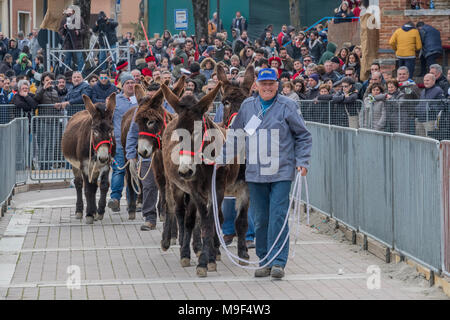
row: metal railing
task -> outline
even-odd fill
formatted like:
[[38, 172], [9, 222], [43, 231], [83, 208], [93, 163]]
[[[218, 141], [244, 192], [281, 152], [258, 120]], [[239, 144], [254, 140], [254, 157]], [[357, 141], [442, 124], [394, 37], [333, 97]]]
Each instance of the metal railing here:
[[[375, 239], [437, 272], [449, 272], [450, 258], [450, 228], [444, 228], [444, 217], [448, 226], [450, 195], [447, 188], [443, 188], [443, 175], [450, 170], [450, 161], [442, 162], [442, 146], [437, 140], [398, 133], [388, 133], [365, 129], [353, 129], [308, 122], [307, 126], [311, 133], [314, 143], [309, 177], [310, 199], [312, 206], [350, 227]], [[441, 209], [441, 202], [447, 203], [447, 210]]]
[[0, 182], [0, 206], [1, 215], [2, 217], [7, 208], [8, 203], [14, 188], [17, 184], [26, 182], [27, 171], [26, 162], [28, 150], [28, 118], [17, 118], [6, 124], [0, 124]]

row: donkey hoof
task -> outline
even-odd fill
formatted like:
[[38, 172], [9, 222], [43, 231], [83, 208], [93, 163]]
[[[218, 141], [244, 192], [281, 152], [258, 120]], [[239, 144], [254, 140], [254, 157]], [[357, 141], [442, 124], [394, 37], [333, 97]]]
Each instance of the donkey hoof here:
[[128, 213], [129, 217], [129, 220], [135, 220], [136, 216], [136, 213], [134, 212], [130, 212]]
[[217, 270], [217, 264], [215, 263], [208, 263], [207, 267], [207, 271], [210, 272], [216, 272]]
[[83, 212], [76, 212], [76, 219], [82, 219], [83, 217]]
[[181, 262], [181, 266], [184, 268], [185, 267], [189, 267], [191, 266], [190, 259], [188, 258], [182, 258], [180, 262]]
[[170, 241], [170, 245], [176, 245], [177, 243], [177, 238], [172, 238]]
[[201, 267], [197, 267], [196, 272], [198, 277], [207, 277], [207, 268]]
[[221, 261], [221, 254], [217, 254], [216, 257], [216, 261]]
[[94, 222], [94, 217], [92, 216], [87, 216], [86, 219], [86, 224], [93, 224]]
[[163, 252], [164, 250], [164, 252], [168, 250], [170, 247], [170, 240], [161, 240], [161, 248]]
[[104, 216], [104, 214], [96, 214], [95, 219], [95, 221], [99, 221], [103, 220]]

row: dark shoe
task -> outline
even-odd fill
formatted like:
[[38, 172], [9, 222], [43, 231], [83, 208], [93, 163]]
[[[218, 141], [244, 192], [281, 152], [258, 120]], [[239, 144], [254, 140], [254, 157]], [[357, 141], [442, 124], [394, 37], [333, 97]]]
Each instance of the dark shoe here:
[[255, 248], [255, 242], [252, 240], [247, 240], [246, 243], [248, 249], [252, 249]]
[[264, 268], [255, 270], [255, 272], [254, 276], [257, 277], [267, 277], [271, 275], [271, 269], [270, 267], [266, 267]]
[[224, 235], [223, 240], [224, 238], [224, 241], [227, 246], [231, 244], [233, 240], [233, 239], [235, 236], [235, 234], [230, 234], [232, 235]]
[[141, 224], [140, 230], [143, 231], [147, 231], [154, 230], [156, 229], [156, 225], [148, 221], [146, 221], [142, 226]]
[[114, 212], [120, 212], [120, 204], [119, 200], [115, 199], [110, 199], [108, 203], [108, 208], [109, 208]]
[[270, 273], [271, 277], [276, 279], [280, 279], [284, 277], [285, 275], [284, 268], [280, 266], [273, 266]]

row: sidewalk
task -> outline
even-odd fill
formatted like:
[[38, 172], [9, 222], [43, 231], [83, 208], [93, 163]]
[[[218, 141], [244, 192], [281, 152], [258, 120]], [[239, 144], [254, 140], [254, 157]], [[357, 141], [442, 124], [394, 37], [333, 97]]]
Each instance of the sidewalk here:
[[[440, 289], [428, 287], [426, 282], [410, 267], [405, 264], [386, 264], [374, 256], [342, 240], [339, 234], [331, 236], [319, 233], [314, 229], [302, 225], [298, 245], [291, 236], [291, 255], [295, 246], [295, 257], [290, 257], [286, 270], [286, 277], [281, 281], [273, 281], [269, 278], [257, 279], [253, 277], [253, 271], [238, 268], [229, 261], [222, 249], [222, 260], [217, 265], [217, 272], [209, 272], [207, 278], [197, 278], [195, 268], [196, 258], [191, 259], [191, 268], [181, 268], [179, 260], [179, 245], [173, 246], [166, 252], [161, 252], [160, 245], [162, 223], [158, 221], [157, 230], [146, 232], [139, 231], [141, 220], [128, 221], [124, 201], [120, 214], [113, 214], [108, 208], [103, 221], [96, 221], [93, 226], [81, 223], [74, 217], [75, 189], [61, 189], [19, 194], [15, 196], [7, 213], [0, 221], [0, 298], [5, 299], [198, 299], [268, 299], [449, 299]], [[381, 270], [381, 289], [369, 290], [367, 286], [367, 267], [377, 265]], [[79, 266], [81, 284], [80, 289], [69, 290], [66, 284], [68, 279], [76, 278], [76, 273], [67, 273], [69, 266]], [[250, 254], [252, 260], [257, 259], [252, 248]], [[234, 242], [231, 248], [236, 253], [236, 246]]]

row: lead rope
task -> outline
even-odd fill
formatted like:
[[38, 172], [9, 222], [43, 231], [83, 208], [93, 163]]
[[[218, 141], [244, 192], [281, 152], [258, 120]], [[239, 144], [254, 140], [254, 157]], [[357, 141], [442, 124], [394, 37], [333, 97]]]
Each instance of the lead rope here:
[[93, 142], [92, 131], [91, 129], [90, 137], [89, 154], [88, 172], [89, 173], [88, 178], [89, 183], [91, 184], [92, 182], [93, 175], [95, 171], [97, 164], [97, 163], [95, 160], [92, 170], [90, 170], [92, 158], [92, 148]]
[[[294, 210], [294, 220], [298, 224], [295, 236], [295, 242], [296, 244], [299, 231], [300, 217], [300, 207], [298, 204], [301, 199], [301, 190], [302, 178], [300, 174], [297, 174], [295, 180], [293, 190], [285, 220], [281, 230], [269, 251], [268, 252], [265, 257], [257, 261], [249, 261], [241, 258], [229, 251], [225, 243], [220, 225], [218, 214], [218, 208], [216, 190], [216, 174], [217, 168], [215, 164], [212, 179], [212, 197], [214, 218], [216, 230], [220, 242], [231, 262], [237, 266], [244, 269], [253, 270], [264, 268], [271, 264], [273, 262], [283, 249], [289, 237], [289, 232], [286, 236], [281, 247], [275, 255], [266, 263], [262, 266], [243, 266], [234, 260], [238, 260], [247, 264], [259, 264], [266, 259], [272, 252], [287, 225], [289, 218], [289, 211], [292, 206], [292, 202], [297, 199]], [[306, 181], [306, 177], [304, 177], [305, 183], [307, 204], [307, 220], [309, 225], [309, 195]], [[294, 246], [293, 257], [295, 254], [295, 248]]]
[[142, 178], [140, 177], [141, 167], [143, 160], [142, 162], [142, 157], [139, 161], [137, 176], [138, 179], [142, 181], [144, 181], [147, 177], [149, 174], [151, 170], [151, 164], [148, 168], [146, 174]]

